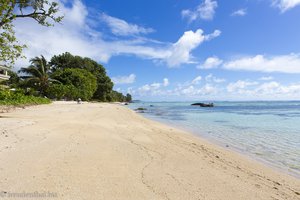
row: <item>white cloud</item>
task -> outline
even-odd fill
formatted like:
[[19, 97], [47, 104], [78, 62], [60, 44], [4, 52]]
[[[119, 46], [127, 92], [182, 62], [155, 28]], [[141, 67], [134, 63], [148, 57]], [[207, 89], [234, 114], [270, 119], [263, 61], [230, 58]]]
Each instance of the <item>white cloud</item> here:
[[138, 90], [133, 90], [131, 87], [131, 91], [133, 94], [137, 94], [141, 96], [152, 95], [154, 95], [163, 94], [163, 90], [162, 92], [163, 87], [167, 87], [170, 83], [168, 78], [164, 78], [162, 83], [159, 83], [155, 82], [151, 84], [146, 84], [138, 88], [136, 89]]
[[197, 92], [194, 86], [190, 85], [192, 86], [190, 86], [186, 88], [181, 90], [181, 93], [187, 95], [195, 95]]
[[[255, 83], [255, 87], [250, 88], [247, 86], [239, 88], [237, 88], [234, 90], [229, 90], [227, 96], [233, 95], [233, 96], [236, 100], [237, 98], [249, 100], [249, 99], [260, 100], [292, 100], [294, 99], [299, 100], [300, 98], [300, 85], [299, 83], [295, 83], [287, 85], [282, 85], [281, 83], [274, 81], [270, 81], [272, 82], [267, 82], [260, 85], [256, 84]], [[236, 96], [236, 94], [238, 94], [241, 96]]]
[[74, 0], [72, 7], [70, 8], [64, 6], [60, 6], [60, 14], [68, 13], [67, 14], [69, 15], [64, 16], [64, 22], [68, 23], [68, 25], [74, 24], [72, 25], [82, 27], [86, 26], [85, 25], [85, 20], [88, 14], [88, 12], [86, 8], [83, 3], [79, 0]]
[[206, 82], [202, 82], [203, 78], [197, 77], [190, 81], [187, 81], [183, 83], [179, 83], [173, 88], [168, 88], [164, 87], [163, 83], [155, 82], [151, 84], [146, 84], [136, 89], [131, 87], [127, 89], [127, 92], [134, 95], [135, 98], [148, 100], [152, 98], [153, 100], [157, 100], [157, 98], [167, 100], [190, 100], [194, 99], [221, 100], [300, 100], [300, 82], [296, 83], [292, 83], [284, 85], [279, 82], [275, 81], [265, 82], [259, 82], [248, 80], [238, 80], [234, 82], [227, 84], [219, 84], [215, 82], [212, 73], [204, 78]]
[[192, 80], [191, 84], [195, 84], [196, 85], [200, 83], [202, 79], [202, 77], [201, 76], [197, 76], [196, 78]]
[[144, 85], [138, 89], [140, 93], [141, 92], [146, 92], [151, 90], [151, 88], [149, 84], [145, 84], [147, 85]]
[[198, 7], [194, 10], [183, 10], [181, 13], [183, 18], [187, 18], [189, 21], [190, 22], [197, 20], [197, 19], [212, 20], [215, 14], [215, 10], [217, 7], [218, 6], [217, 1], [211, 0], [204, 0], [204, 2], [197, 6]]
[[193, 32], [194, 31], [189, 31], [185, 32], [181, 38], [174, 44], [173, 44], [169, 50], [169, 54], [166, 58], [166, 61], [169, 67], [174, 67], [178, 66], [184, 63], [194, 63], [193, 58], [191, 54], [191, 51], [198, 47], [201, 44], [205, 41], [207, 41], [219, 36], [222, 33], [218, 30], [216, 30], [211, 34], [206, 35], [202, 34], [204, 33], [202, 29], [198, 29], [197, 31]]
[[233, 16], [245, 16], [247, 13], [247, 9], [240, 9], [235, 11], [230, 15]]
[[[168, 43], [156, 41], [147, 38], [135, 37], [131, 39], [118, 38], [110, 41], [104, 33], [92, 28], [97, 26], [98, 21], [93, 21], [85, 5], [79, 0], [72, 1], [70, 5], [66, 6], [60, 1], [60, 13], [66, 16], [61, 24], [57, 24], [53, 27], [44, 27], [39, 25], [34, 21], [30, 19], [20, 19], [15, 21], [15, 27], [17, 39], [29, 47], [23, 51], [27, 59], [19, 59], [16, 64], [17, 68], [23, 67], [24, 65], [28, 65], [28, 60], [36, 56], [43, 55], [48, 59], [55, 55], [66, 52], [94, 59], [100, 62], [107, 63], [112, 56], [127, 55], [134, 55], [143, 59], [149, 59], [159, 63], [165, 63], [170, 67], [180, 66], [179, 65], [193, 62], [192, 51], [205, 41], [212, 39], [220, 34], [220, 31], [216, 31], [212, 34], [204, 35], [202, 30], [200, 29], [195, 32], [189, 30], [183, 34], [177, 42], [173, 43]], [[144, 32], [148, 32], [138, 26], [132, 31], [136, 34]], [[135, 26], [126, 22], [128, 27]], [[128, 30], [120, 34], [129, 34]]]
[[205, 85], [199, 88], [196, 87], [192, 85], [180, 90], [179, 89], [180, 94], [186, 95], [189, 96], [196, 96], [201, 95], [199, 96], [207, 95], [211, 95], [217, 93], [217, 88], [209, 84], [205, 84]]
[[261, 95], [269, 95], [272, 97], [277, 97], [289, 99], [293, 99], [297, 98], [300, 99], [300, 84], [295, 83], [288, 85], [285, 86], [277, 82], [273, 81], [271, 82], [262, 84], [262, 85], [255, 90], [255, 93]]
[[23, 66], [26, 61], [31, 58], [42, 54], [48, 59], [53, 55], [62, 53], [67, 51], [77, 55], [90, 57], [105, 62], [111, 57], [110, 52], [103, 49], [102, 47], [107, 45], [99, 38], [100, 33], [93, 30], [86, 23], [88, 12], [84, 4], [79, 0], [75, 0], [69, 8], [60, 3], [60, 15], [65, 15], [62, 24], [57, 24], [53, 27], [43, 27], [31, 19], [20, 19], [15, 21], [15, 25], [16, 35], [19, 41], [26, 44], [28, 47], [24, 52], [27, 59], [18, 61], [18, 66]]
[[285, 55], [270, 57], [266, 57], [262, 55], [257, 55], [253, 57], [245, 57], [238, 59], [230, 61], [224, 64], [224, 68], [226, 69], [233, 70], [245, 70], [250, 71], [271, 72], [293, 73], [300, 73], [300, 54], [288, 54], [290, 55]]
[[205, 84], [200, 90], [200, 92], [199, 90], [200, 94], [204, 95], [208, 95], [215, 94], [219, 91], [218, 90], [215, 86], [209, 84]]
[[150, 88], [157, 89], [161, 87], [161, 84], [159, 83], [154, 83], [150, 85], [152, 87]]
[[205, 77], [206, 82], [203, 86], [202, 82], [203, 78], [200, 76], [195, 77], [193, 80], [182, 83], [177, 84], [177, 86], [173, 89], [168, 91], [167, 93], [162, 91], [160, 93], [162, 94], [174, 96], [178, 95], [178, 96], [182, 95], [186, 95], [190, 97], [202, 96], [209, 95], [215, 95], [219, 91], [217, 83], [225, 82], [227, 80], [223, 79], [218, 79], [211, 74]]
[[238, 80], [237, 82], [231, 83], [227, 85], [227, 91], [231, 93], [234, 92], [241, 93], [241, 91], [249, 86], [253, 86], [259, 84], [256, 82], [248, 81]]
[[155, 31], [151, 28], [146, 28], [139, 26], [135, 24], [131, 24], [121, 19], [113, 17], [103, 13], [101, 16], [101, 19], [105, 22], [107, 23], [113, 34], [117, 35], [122, 36], [145, 34], [150, 33]]
[[164, 82], [163, 83], [159, 83], [155, 82], [151, 84], [146, 84], [136, 89], [131, 88], [126, 91], [130, 91], [131, 94], [135, 94], [138, 97], [153, 96], [168, 97], [173, 96], [183, 96], [181, 95], [192, 97], [210, 95], [217, 94], [218, 90], [218, 88], [213, 85], [209, 83], [208, 83], [204, 85], [200, 85], [201, 81], [201, 76], [199, 76], [190, 81], [189, 81], [183, 84], [178, 84], [175, 88], [171, 89], [166, 89]]
[[210, 69], [215, 68], [222, 64], [223, 62], [222, 60], [217, 57], [213, 56], [215, 57], [211, 57], [207, 58], [203, 64], [197, 66], [198, 69]]
[[128, 76], [124, 76], [112, 77], [112, 81], [116, 84], [130, 84], [135, 82], [136, 76], [135, 74], [131, 74]]
[[272, 5], [279, 8], [282, 13], [283, 13], [299, 5], [300, 5], [300, 0], [273, 0], [273, 1]]
[[138, 89], [140, 92], [145, 92], [149, 91], [153, 89], [156, 89], [156, 87], [153, 87], [152, 89], [152, 85], [155, 86], [153, 84], [149, 85], [150, 84], [145, 84], [147, 85], [144, 85]]
[[151, 84], [147, 84], [140, 87], [134, 92], [136, 93], [140, 96], [155, 95], [159, 93], [160, 92], [159, 88], [160, 90], [161, 84], [159, 83], [153, 83]]
[[260, 80], [265, 81], [269, 81], [275, 79], [271, 76], [264, 76], [259, 79]]
[[166, 88], [169, 84], [169, 82], [168, 78], [164, 78], [163, 80], [163, 84]]
[[280, 87], [280, 84], [278, 82], [272, 81], [273, 82], [264, 83], [258, 87], [254, 90], [256, 92], [254, 93], [263, 94], [271, 94], [275, 92], [276, 89], [277, 91]]
[[218, 77], [213, 76], [213, 74], [210, 74], [206, 76], [205, 79], [207, 82], [221, 83], [226, 82], [226, 79], [220, 78], [216, 78]]

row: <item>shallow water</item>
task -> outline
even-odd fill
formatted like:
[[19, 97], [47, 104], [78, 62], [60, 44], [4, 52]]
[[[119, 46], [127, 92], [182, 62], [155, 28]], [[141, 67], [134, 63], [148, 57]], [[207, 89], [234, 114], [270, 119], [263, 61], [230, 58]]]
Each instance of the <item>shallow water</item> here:
[[300, 102], [293, 101], [289, 102], [214, 102], [217, 107], [211, 108], [203, 108], [196, 106], [190, 106], [191, 102], [148, 102], [132, 103], [129, 107], [133, 109], [140, 107], [148, 108], [143, 115], [149, 118], [175, 126], [192, 132], [200, 136], [204, 137], [221, 145], [228, 146], [233, 149], [248, 155], [294, 175], [300, 178]]

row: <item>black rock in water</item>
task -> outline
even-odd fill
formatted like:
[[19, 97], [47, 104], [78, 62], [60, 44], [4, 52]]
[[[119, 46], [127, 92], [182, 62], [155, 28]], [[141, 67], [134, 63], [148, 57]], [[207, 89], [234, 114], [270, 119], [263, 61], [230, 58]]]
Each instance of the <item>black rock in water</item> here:
[[207, 107], [214, 107], [214, 104], [212, 103], [195, 103], [190, 105], [194, 106]]

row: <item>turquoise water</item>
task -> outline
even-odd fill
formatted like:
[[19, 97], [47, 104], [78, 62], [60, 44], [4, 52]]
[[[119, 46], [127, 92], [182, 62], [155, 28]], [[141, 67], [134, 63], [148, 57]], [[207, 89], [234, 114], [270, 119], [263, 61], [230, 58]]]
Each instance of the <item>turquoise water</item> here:
[[147, 117], [188, 131], [217, 143], [248, 155], [294, 175], [300, 178], [300, 102], [293, 101], [291, 102], [214, 102], [217, 107], [211, 108], [203, 108], [196, 106], [190, 106], [191, 102], [147, 102], [134, 103], [128, 106], [133, 109], [142, 107], [147, 109], [143, 115]]

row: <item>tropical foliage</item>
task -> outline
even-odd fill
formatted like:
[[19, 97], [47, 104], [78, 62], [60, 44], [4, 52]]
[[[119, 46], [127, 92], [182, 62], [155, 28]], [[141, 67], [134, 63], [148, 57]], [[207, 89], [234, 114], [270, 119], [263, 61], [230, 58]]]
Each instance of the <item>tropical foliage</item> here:
[[69, 68], [77, 68], [86, 70], [93, 74], [96, 78], [97, 82], [97, 87], [95, 93], [93, 94], [93, 98], [98, 100], [101, 101], [110, 101], [109, 93], [110, 94], [111, 93], [113, 86], [111, 79], [107, 76], [105, 68], [101, 65], [99, 64], [95, 61], [89, 58], [85, 58], [78, 56], [74, 56], [67, 52], [60, 55], [56, 56], [53, 57], [50, 62], [51, 66], [51, 70], [54, 72], [58, 70]]
[[85, 58], [78, 56], [74, 56], [68, 52], [60, 55], [52, 57], [51, 61], [49, 62], [42, 56], [31, 59], [31, 66], [19, 69], [20, 76], [14, 72], [10, 72], [11, 78], [5, 83], [15, 88], [23, 88], [25, 94], [29, 95], [47, 97], [58, 100], [62, 99], [71, 100], [75, 100], [79, 98], [83, 100], [110, 101], [115, 101], [122, 102], [126, 101], [130, 102], [132, 100], [130, 93], [125, 96], [123, 94], [113, 90], [113, 83], [107, 75], [104, 67], [93, 60], [89, 58]]
[[39, 24], [45, 26], [50, 26], [54, 25], [48, 20], [52, 20], [54, 22], [59, 22], [64, 18], [61, 16], [56, 16], [58, 9], [58, 3], [54, 1], [44, 0], [0, 0], [0, 61], [4, 62], [9, 65], [14, 64], [15, 60], [22, 55], [22, 51], [26, 46], [19, 43], [15, 35], [14, 27], [13, 23], [15, 19], [22, 18], [30, 18], [34, 20]]
[[50, 66], [47, 61], [43, 56], [40, 57], [36, 57], [32, 59], [31, 60], [31, 65], [26, 68], [22, 68], [18, 71], [26, 75], [21, 76], [21, 78], [25, 80], [24, 86], [25, 84], [25, 86], [34, 88], [39, 91], [41, 95], [46, 95], [46, 91], [48, 88], [51, 82], [55, 82], [56, 80], [50, 78]]
[[[55, 86], [56, 84], [53, 85], [52, 90], [55, 89], [62, 89], [63, 92], [64, 90], [64, 95], [70, 99], [75, 99], [80, 98], [83, 100], [90, 100], [93, 96], [97, 88], [97, 83], [96, 78], [93, 74], [88, 71], [83, 69], [67, 68], [66, 69], [58, 70], [54, 72], [51, 76], [52, 77], [57, 80], [61, 82], [64, 86], [64, 87]], [[56, 97], [59, 98], [59, 96]]]
[[46, 104], [51, 103], [51, 101], [49, 99], [40, 97], [37, 97], [29, 95], [24, 95], [22, 91], [22, 90], [15, 91], [5, 90], [0, 90], [0, 105], [12, 105], [25, 106], [29, 105]]
[[131, 102], [132, 100], [132, 98], [130, 94], [127, 94], [125, 97], [122, 93], [115, 91], [110, 91], [112, 92], [108, 95], [109, 101], [118, 102]]

